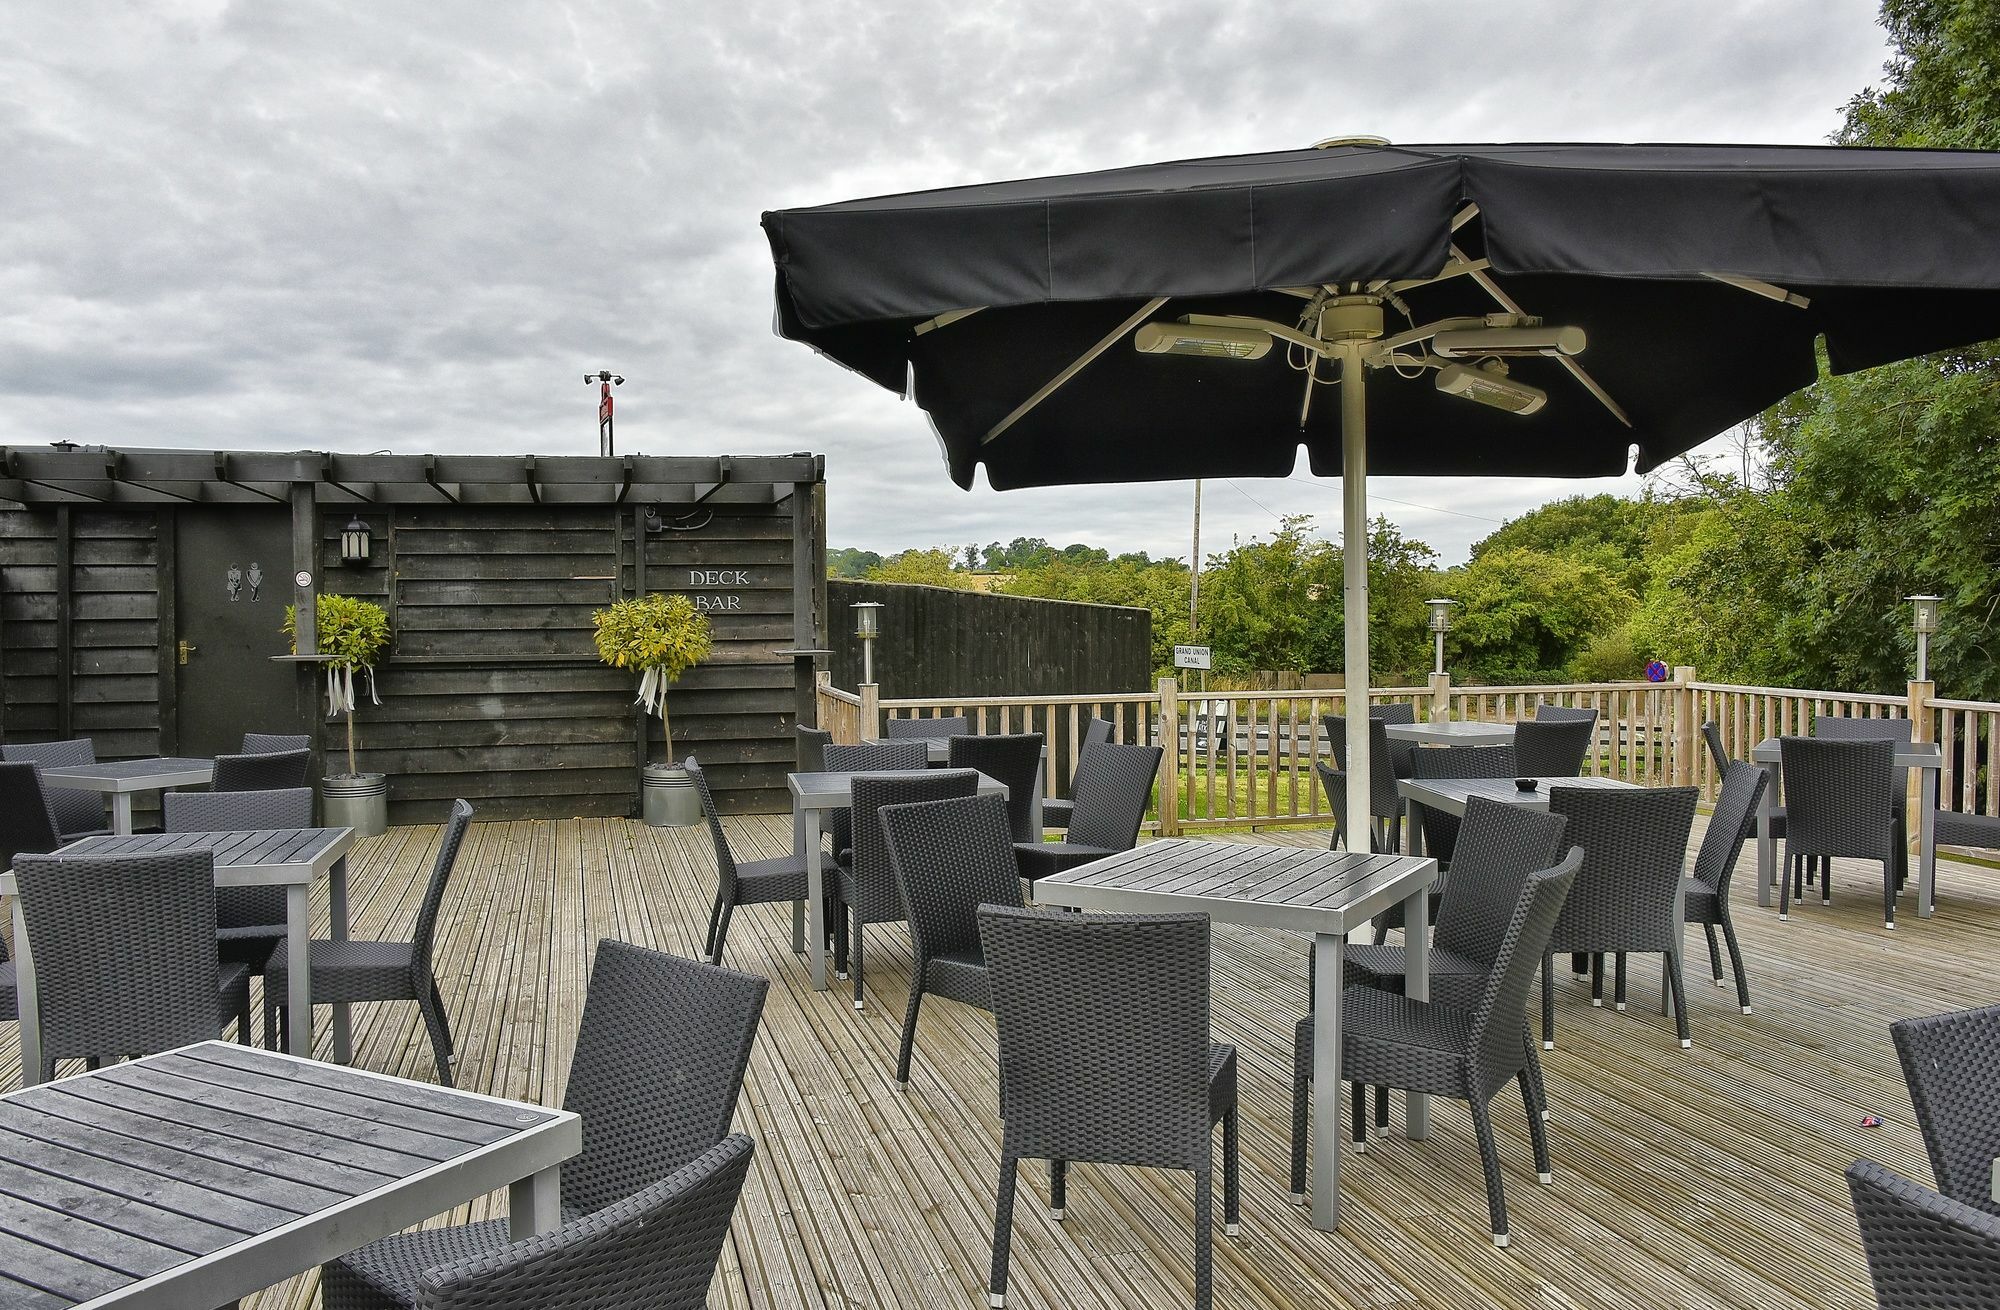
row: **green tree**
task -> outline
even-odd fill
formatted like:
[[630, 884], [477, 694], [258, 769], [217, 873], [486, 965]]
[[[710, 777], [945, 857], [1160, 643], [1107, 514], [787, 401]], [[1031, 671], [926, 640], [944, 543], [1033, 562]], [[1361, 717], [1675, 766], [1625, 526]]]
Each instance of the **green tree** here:
[[870, 569], [866, 576], [868, 580], [966, 589], [973, 584], [970, 576], [955, 569], [953, 553], [940, 548], [906, 550], [889, 557]]
[[834, 548], [827, 551], [827, 573], [829, 577], [858, 579], [868, 576], [869, 571], [881, 565], [884, 558], [877, 552], [848, 548]]
[[1595, 561], [1524, 547], [1483, 551], [1464, 568], [1444, 576], [1445, 593], [1460, 602], [1448, 646], [1452, 669], [1463, 676], [1491, 683], [1544, 681], [1563, 673], [1596, 634], [1617, 627], [1633, 610], [1636, 600], [1616, 572]]

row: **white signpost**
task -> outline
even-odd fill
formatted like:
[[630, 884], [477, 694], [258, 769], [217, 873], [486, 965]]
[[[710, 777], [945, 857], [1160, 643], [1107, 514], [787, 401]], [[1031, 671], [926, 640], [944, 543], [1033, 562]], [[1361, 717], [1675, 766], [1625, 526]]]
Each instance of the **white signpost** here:
[[1211, 647], [1204, 645], [1176, 645], [1174, 649], [1173, 663], [1175, 668], [1206, 671], [1212, 669], [1212, 658]]

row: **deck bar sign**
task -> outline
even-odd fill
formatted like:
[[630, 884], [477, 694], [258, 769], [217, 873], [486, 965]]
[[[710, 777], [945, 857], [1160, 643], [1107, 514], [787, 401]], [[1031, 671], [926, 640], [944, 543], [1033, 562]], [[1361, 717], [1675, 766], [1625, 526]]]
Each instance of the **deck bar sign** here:
[[[749, 585], [750, 577], [747, 570], [733, 569], [689, 569], [689, 588], [741, 587]], [[692, 596], [697, 610], [708, 612], [741, 611], [742, 597], [735, 593], [709, 593], [697, 592]]]
[[1211, 647], [1204, 645], [1175, 645], [1173, 663], [1175, 668], [1195, 670], [1212, 670], [1212, 656]]

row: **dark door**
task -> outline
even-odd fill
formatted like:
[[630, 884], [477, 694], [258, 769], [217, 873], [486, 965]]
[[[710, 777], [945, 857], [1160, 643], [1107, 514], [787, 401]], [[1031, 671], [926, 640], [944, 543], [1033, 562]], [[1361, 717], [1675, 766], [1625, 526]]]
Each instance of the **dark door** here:
[[199, 757], [238, 751], [244, 732], [297, 733], [308, 731], [299, 714], [296, 666], [270, 658], [290, 653], [290, 642], [282, 627], [291, 592], [292, 560], [289, 510], [273, 508], [178, 509], [176, 548], [176, 639], [178, 754]]

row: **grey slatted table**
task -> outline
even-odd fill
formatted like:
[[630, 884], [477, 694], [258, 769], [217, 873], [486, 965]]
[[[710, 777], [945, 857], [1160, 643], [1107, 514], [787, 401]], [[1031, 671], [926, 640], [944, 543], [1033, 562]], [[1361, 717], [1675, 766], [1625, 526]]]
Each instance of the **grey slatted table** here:
[[67, 789], [93, 791], [110, 796], [112, 811], [112, 830], [115, 835], [130, 835], [133, 830], [133, 794], [212, 782], [214, 769], [213, 760], [189, 758], [153, 758], [42, 769], [41, 774], [44, 785]]
[[1440, 722], [1398, 723], [1386, 725], [1386, 732], [1389, 739], [1436, 745], [1477, 745], [1510, 744], [1515, 737], [1514, 724], [1510, 722], [1467, 721], [1444, 721]]
[[[311, 1021], [309, 952], [309, 890], [316, 877], [327, 879], [331, 936], [345, 940], [349, 928], [344, 856], [354, 842], [353, 829], [344, 827], [257, 831], [148, 834], [87, 838], [59, 849], [57, 857], [144, 854], [203, 849], [214, 850], [217, 887], [284, 886], [287, 894], [287, 960], [292, 1052], [303, 1057], [311, 1053]], [[0, 895], [12, 897], [23, 1086], [39, 1077], [41, 1050], [32, 943], [23, 921], [14, 873], [0, 873]], [[351, 1055], [347, 1005], [335, 1008], [335, 1055], [344, 1063]]]
[[[1919, 789], [1919, 885], [1917, 910], [1920, 917], [1931, 917], [1935, 907], [1936, 821], [1939, 776], [1943, 761], [1941, 747], [1935, 742], [1896, 742], [1895, 761], [1898, 767], [1927, 771]], [[1757, 743], [1750, 756], [1769, 776], [1758, 813], [1757, 881], [1758, 905], [1768, 907], [1772, 902], [1777, 842], [1771, 831], [1772, 812], [1780, 797], [1782, 753], [1779, 737], [1771, 737]]]
[[[823, 889], [822, 814], [852, 806], [852, 780], [857, 777], [909, 777], [921, 775], [908, 770], [791, 773], [787, 778], [793, 802], [795, 849], [805, 865], [808, 883], [805, 931], [800, 939], [798, 919], [794, 918], [795, 949], [808, 949], [812, 984], [814, 991], [827, 991]], [[977, 794], [1007, 796], [1007, 786], [982, 773], [977, 780]]]
[[[1130, 913], [1203, 912], [1222, 922], [1314, 934], [1313, 1134], [1311, 1216], [1314, 1227], [1333, 1232], [1339, 1220], [1338, 1178], [1342, 1145], [1340, 1066], [1341, 1048], [1340, 1003], [1346, 935], [1400, 901], [1410, 923], [1425, 923], [1426, 896], [1439, 875], [1435, 860], [1397, 855], [1369, 855], [1211, 841], [1161, 840], [1037, 880], [1035, 894], [1037, 904]], [[1428, 999], [1429, 944], [1427, 933], [1407, 933], [1406, 995]], [[1428, 1096], [1407, 1096], [1405, 1135], [1420, 1140], [1428, 1131]]]
[[1512, 779], [1399, 779], [1398, 789], [1405, 802], [1405, 834], [1413, 853], [1422, 853], [1423, 839], [1417, 808], [1424, 806], [1462, 817], [1469, 797], [1476, 796], [1495, 801], [1547, 810], [1549, 787], [1566, 787], [1596, 789], [1634, 789], [1638, 785], [1607, 777], [1578, 776], [1574, 777], [1540, 777], [1533, 791], [1521, 791]]
[[0, 1096], [0, 1310], [126, 1306], [166, 1310], [210, 1310], [507, 1185], [512, 1236], [519, 1240], [560, 1226], [559, 1166], [581, 1149], [580, 1119], [573, 1113], [418, 1083], [213, 1041]]
[[[1041, 751], [1034, 794], [1031, 799], [1029, 819], [1032, 831], [1043, 834], [1043, 800], [1047, 784], [1046, 775], [1048, 748], [1045, 742]], [[928, 763], [933, 767], [941, 767], [949, 763], [949, 736], [915, 738], [887, 738], [865, 739], [868, 744], [879, 744], [898, 741], [920, 740], [926, 743]]]

